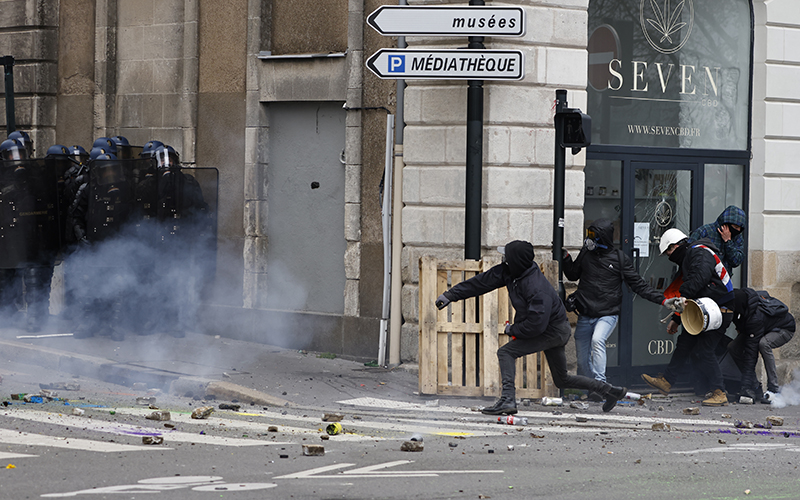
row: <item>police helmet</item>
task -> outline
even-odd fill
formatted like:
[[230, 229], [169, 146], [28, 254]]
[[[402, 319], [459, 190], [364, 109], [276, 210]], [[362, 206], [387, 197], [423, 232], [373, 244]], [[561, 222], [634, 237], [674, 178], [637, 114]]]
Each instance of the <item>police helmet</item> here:
[[24, 160], [28, 158], [28, 152], [25, 146], [17, 139], [12, 138], [0, 143], [0, 157], [4, 160]]
[[69, 148], [69, 152], [70, 156], [81, 164], [84, 164], [90, 157], [89, 153], [80, 145], [74, 145]]
[[94, 141], [92, 149], [98, 148], [102, 148], [108, 153], [116, 155], [117, 151], [117, 146], [116, 142], [111, 139], [107, 137], [100, 137]]
[[180, 168], [180, 161], [178, 152], [172, 147], [165, 144], [154, 151], [153, 156], [156, 160], [157, 166], [160, 169], [165, 169]]
[[48, 148], [46, 155], [46, 157], [65, 156], [70, 156], [70, 151], [66, 146], [60, 145], [53, 145]]
[[116, 160], [116, 156], [115, 152], [109, 150], [103, 147], [93, 147], [89, 155], [90, 160], [96, 160], [99, 156], [104, 155], [112, 155]]
[[24, 131], [15, 131], [8, 134], [8, 139], [12, 139], [17, 140], [21, 143], [28, 153], [28, 157], [32, 157], [33, 153], [33, 142], [28, 133]]
[[146, 143], [143, 147], [143, 149], [139, 156], [142, 158], [152, 158], [155, 151], [159, 148], [165, 146], [161, 141], [151, 140]]
[[117, 150], [117, 155], [119, 159], [132, 159], [132, 149], [128, 140], [126, 137], [117, 135], [110, 139], [115, 143]]

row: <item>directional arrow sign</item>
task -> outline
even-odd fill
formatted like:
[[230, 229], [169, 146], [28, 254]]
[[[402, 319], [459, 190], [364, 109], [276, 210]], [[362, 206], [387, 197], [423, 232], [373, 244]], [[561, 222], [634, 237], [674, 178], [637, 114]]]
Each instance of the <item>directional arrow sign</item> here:
[[458, 49], [426, 50], [379, 49], [366, 63], [367, 67], [378, 76], [385, 79], [455, 79], [478, 80], [518, 80], [524, 77], [524, 57], [520, 50], [480, 50], [474, 49], [464, 50]]
[[520, 7], [489, 7], [479, 6], [463, 7], [441, 6], [381, 6], [368, 16], [367, 23], [382, 35], [389, 36], [422, 36], [426, 35], [443, 36], [523, 36], [525, 32], [525, 10]]

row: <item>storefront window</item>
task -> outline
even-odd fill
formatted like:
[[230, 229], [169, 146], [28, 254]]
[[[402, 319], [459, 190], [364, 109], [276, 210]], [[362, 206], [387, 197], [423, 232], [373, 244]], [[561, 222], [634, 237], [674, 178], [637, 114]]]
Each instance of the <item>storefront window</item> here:
[[588, 108], [593, 120], [592, 140], [594, 144], [741, 150], [747, 150], [750, 50], [750, 10], [747, 0], [591, 0], [589, 7], [589, 29]]

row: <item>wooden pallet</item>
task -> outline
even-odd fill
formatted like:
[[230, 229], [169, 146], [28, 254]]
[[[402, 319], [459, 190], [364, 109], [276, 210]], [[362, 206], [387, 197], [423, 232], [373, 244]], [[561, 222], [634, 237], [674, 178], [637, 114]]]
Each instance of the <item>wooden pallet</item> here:
[[[506, 289], [502, 288], [472, 299], [452, 303], [440, 312], [434, 305], [436, 298], [447, 289], [499, 263], [496, 258], [485, 257], [480, 261], [439, 261], [432, 257], [422, 257], [420, 261], [419, 306], [419, 393], [424, 394], [471, 396], [499, 396], [501, 389], [500, 373], [496, 353], [497, 349], [511, 339], [503, 333], [507, 321], [513, 319], [513, 311], [510, 306]], [[543, 352], [517, 359], [516, 392], [518, 398], [540, 398], [553, 391]]]

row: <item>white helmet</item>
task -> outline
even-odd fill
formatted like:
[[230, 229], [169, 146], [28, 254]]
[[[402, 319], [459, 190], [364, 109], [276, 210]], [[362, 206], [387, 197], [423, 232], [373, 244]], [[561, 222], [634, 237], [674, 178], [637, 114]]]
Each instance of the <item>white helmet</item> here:
[[659, 246], [660, 252], [663, 255], [670, 245], [676, 244], [687, 237], [683, 232], [676, 228], [671, 228], [666, 231], [662, 236], [660, 240]]

